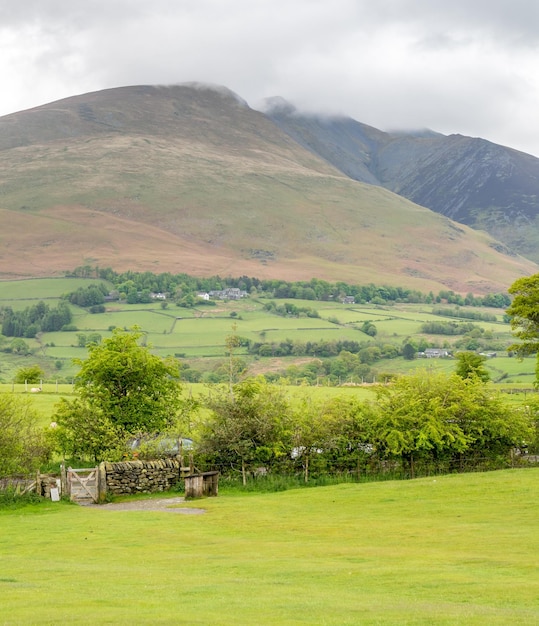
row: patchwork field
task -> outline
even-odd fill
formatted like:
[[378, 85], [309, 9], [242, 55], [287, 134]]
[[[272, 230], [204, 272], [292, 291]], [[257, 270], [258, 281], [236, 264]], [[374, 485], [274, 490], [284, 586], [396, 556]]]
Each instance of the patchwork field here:
[[[533, 382], [535, 363], [533, 357], [522, 361], [507, 356], [506, 348], [513, 340], [509, 325], [503, 321], [503, 309], [461, 307], [464, 312], [496, 315], [496, 321], [469, 320], [443, 317], [433, 313], [433, 305], [399, 303], [383, 305], [342, 304], [334, 301], [324, 302], [308, 300], [274, 300], [278, 305], [289, 301], [298, 307], [315, 309], [319, 317], [282, 317], [263, 310], [269, 299], [255, 297], [236, 301], [221, 301], [215, 306], [179, 307], [172, 302], [130, 305], [124, 302], [107, 303], [105, 313], [91, 314], [85, 309], [70, 305], [75, 331], [42, 333], [37, 339], [26, 339], [30, 354], [3, 352], [0, 364], [0, 382], [11, 382], [19, 367], [38, 363], [44, 371], [46, 380], [70, 382], [78, 370], [73, 358], [86, 358], [86, 349], [79, 346], [79, 334], [97, 333], [103, 338], [109, 336], [113, 327], [129, 328], [136, 324], [144, 331], [146, 343], [160, 356], [178, 356], [203, 372], [212, 371], [226, 356], [226, 337], [235, 334], [253, 343], [262, 342], [273, 344], [288, 341], [303, 343], [311, 342], [354, 341], [368, 345], [393, 346], [400, 350], [406, 341], [423, 341], [450, 348], [461, 335], [437, 335], [421, 333], [421, 325], [425, 322], [471, 322], [477, 327], [476, 333], [488, 333], [491, 345], [497, 346], [496, 357], [488, 360], [486, 365], [494, 381], [529, 385]], [[21, 310], [42, 300], [55, 307], [60, 296], [96, 281], [64, 278], [60, 279], [40, 279], [0, 282], [0, 306]], [[418, 359], [410, 361], [398, 357], [380, 359], [372, 367], [384, 376], [424, 367], [452, 371], [455, 361], [440, 359]], [[271, 356], [253, 357], [244, 345], [235, 352], [244, 360], [251, 373], [272, 371], [305, 361], [305, 356], [287, 356], [277, 359]], [[366, 321], [375, 324], [377, 334], [372, 338], [360, 329]], [[1, 345], [9, 347], [12, 338], [4, 338]]]

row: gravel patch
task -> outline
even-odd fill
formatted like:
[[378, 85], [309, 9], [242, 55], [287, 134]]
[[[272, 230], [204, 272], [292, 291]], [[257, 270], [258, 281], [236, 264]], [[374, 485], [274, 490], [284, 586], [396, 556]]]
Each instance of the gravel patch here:
[[93, 508], [98, 508], [102, 510], [117, 511], [160, 511], [190, 515], [204, 514], [206, 510], [199, 508], [183, 507], [177, 506], [186, 500], [182, 497], [175, 497], [173, 498], [151, 499], [138, 500], [122, 502], [115, 502], [103, 504], [89, 504], [85, 506]]

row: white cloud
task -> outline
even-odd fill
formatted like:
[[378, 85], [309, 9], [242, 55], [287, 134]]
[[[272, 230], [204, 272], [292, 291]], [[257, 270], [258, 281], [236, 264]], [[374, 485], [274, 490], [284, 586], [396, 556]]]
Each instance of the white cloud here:
[[253, 105], [266, 97], [279, 95], [307, 109], [343, 113], [379, 128], [429, 128], [446, 133], [458, 132], [482, 137], [539, 155], [539, 129], [534, 130], [539, 84], [536, 69], [539, 63], [539, 4], [534, 0], [350, 0], [291, 0], [281, 3], [271, 0], [236, 0], [233, 4], [217, 0], [88, 0], [83, 3], [63, 0], [28, 0], [23, 3], [5, 3], [0, 9], [0, 77], [3, 87], [0, 115], [79, 93], [127, 84], [167, 84], [190, 81], [210, 82], [227, 86]]

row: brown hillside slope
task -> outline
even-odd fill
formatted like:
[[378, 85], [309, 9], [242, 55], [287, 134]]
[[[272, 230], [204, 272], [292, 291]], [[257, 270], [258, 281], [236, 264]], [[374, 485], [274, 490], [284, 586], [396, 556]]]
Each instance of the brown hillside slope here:
[[52, 275], [85, 263], [123, 269], [269, 277], [297, 280], [314, 277], [352, 282], [403, 285], [424, 290], [445, 288], [474, 293], [505, 290], [515, 278], [538, 271], [536, 265], [520, 257], [502, 252], [504, 248], [488, 236], [455, 223], [379, 187], [353, 181], [294, 142], [263, 114], [255, 111], [227, 90], [191, 86], [122, 88], [78, 96], [0, 119], [0, 277]]

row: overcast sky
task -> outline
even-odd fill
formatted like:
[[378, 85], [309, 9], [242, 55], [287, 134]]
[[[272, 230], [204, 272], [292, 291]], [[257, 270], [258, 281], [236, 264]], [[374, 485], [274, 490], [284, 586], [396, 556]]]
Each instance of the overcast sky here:
[[256, 109], [266, 97], [281, 96], [303, 110], [342, 114], [384, 130], [429, 128], [446, 134], [457, 133], [481, 137], [539, 156], [539, 0], [23, 0], [0, 0], [0, 116], [66, 97], [105, 88], [139, 84], [175, 84], [194, 80], [228, 86]]

